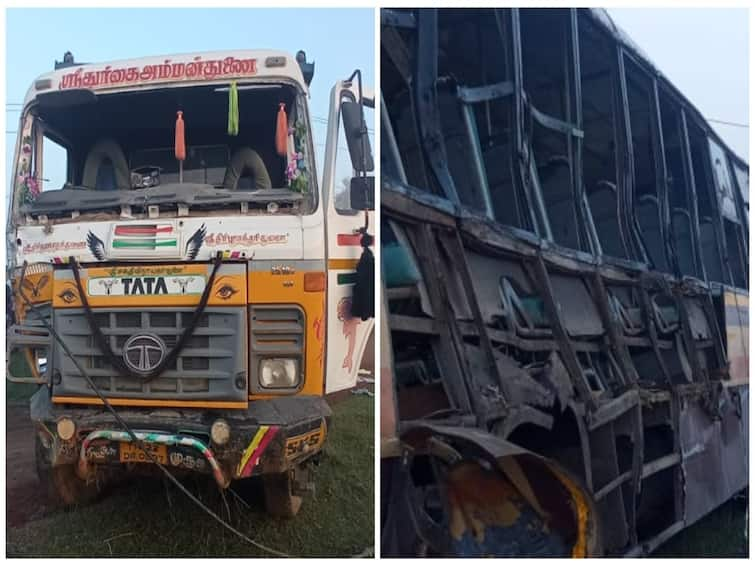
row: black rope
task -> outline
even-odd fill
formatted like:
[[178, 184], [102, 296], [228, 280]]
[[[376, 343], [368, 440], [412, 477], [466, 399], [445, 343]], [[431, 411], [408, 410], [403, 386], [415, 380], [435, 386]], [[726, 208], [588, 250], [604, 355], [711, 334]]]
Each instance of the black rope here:
[[111, 348], [109, 339], [103, 334], [95, 318], [82, 285], [78, 265], [73, 257], [69, 259], [79, 294], [89, 326], [96, 344], [114, 368], [121, 374], [128, 377], [137, 377], [146, 382], [160, 375], [166, 368], [173, 365], [188, 340], [192, 335], [207, 305], [217, 271], [222, 263], [222, 253], [218, 252], [210, 277], [205, 287], [199, 304], [190, 322], [186, 327], [175, 345], [158, 366], [147, 372], [141, 373], [136, 373], [125, 364], [121, 356], [116, 355]]

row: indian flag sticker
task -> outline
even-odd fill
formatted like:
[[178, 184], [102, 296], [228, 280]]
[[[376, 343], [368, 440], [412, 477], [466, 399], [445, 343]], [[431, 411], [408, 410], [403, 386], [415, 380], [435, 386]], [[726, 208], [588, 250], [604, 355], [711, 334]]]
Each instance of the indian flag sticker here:
[[176, 255], [179, 247], [179, 236], [174, 225], [170, 223], [141, 223], [139, 224], [126, 224], [113, 226], [111, 242], [111, 249], [114, 256], [127, 256], [136, 254], [142, 256], [147, 252], [153, 252], [159, 255]]
[[116, 226], [114, 229], [114, 237], [112, 241], [112, 245], [113, 249], [124, 248], [155, 249], [162, 247], [170, 247], [175, 248], [178, 244], [173, 226], [169, 224], [142, 224], [138, 225], [128, 225]]

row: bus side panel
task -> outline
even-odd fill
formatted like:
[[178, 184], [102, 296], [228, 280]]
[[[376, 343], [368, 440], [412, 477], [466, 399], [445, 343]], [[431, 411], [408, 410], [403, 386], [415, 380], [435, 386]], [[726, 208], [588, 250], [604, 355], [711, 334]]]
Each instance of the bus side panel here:
[[682, 452], [685, 485], [684, 516], [687, 525], [691, 524], [726, 501], [736, 493], [748, 485], [748, 404], [749, 396], [748, 385], [736, 387], [728, 387], [723, 390], [724, 400], [720, 419], [715, 418], [697, 401], [681, 400], [680, 423], [680, 440]]

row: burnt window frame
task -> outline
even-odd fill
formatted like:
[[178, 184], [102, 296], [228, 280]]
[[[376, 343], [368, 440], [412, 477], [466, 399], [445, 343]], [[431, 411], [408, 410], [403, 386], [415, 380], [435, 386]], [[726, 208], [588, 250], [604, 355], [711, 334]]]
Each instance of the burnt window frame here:
[[[724, 273], [729, 279], [728, 283], [735, 288], [749, 288], [748, 267], [749, 269], [748, 255], [742, 210], [742, 196], [736, 176], [731, 163], [731, 154], [724, 143], [716, 136], [707, 132], [708, 155], [711, 161], [711, 168], [713, 172], [714, 202], [719, 223], [721, 227], [721, 245], [723, 253], [722, 259], [725, 267]], [[713, 144], [719, 149], [723, 160], [721, 164], [728, 176], [731, 195], [726, 195], [721, 186], [719, 176], [713, 171], [715, 167], [712, 149]], [[735, 219], [723, 213], [723, 196], [728, 196], [733, 202]], [[730, 242], [727, 231], [727, 224], [732, 227], [736, 250], [730, 249]], [[735, 276], [732, 260], [737, 261], [743, 286]]]
[[[749, 228], [749, 219], [748, 215], [749, 211], [749, 165], [730, 152], [727, 151], [732, 171], [734, 171], [734, 178], [738, 191], [738, 197], [739, 205], [742, 217], [748, 230]], [[736, 174], [738, 169], [748, 176], [747, 184], [748, 183], [747, 187], [743, 188], [738, 175]], [[747, 195], [747, 199], [745, 199], [745, 195]]]
[[[735, 198], [740, 216], [744, 234], [744, 245], [747, 250], [747, 257], [749, 261], [749, 165], [741, 160], [735, 154], [726, 151], [732, 173], [736, 189], [735, 193]], [[743, 188], [738, 174], [738, 170], [747, 175], [747, 186]]]
[[663, 132], [663, 118], [661, 97], [665, 98], [674, 112], [679, 138], [684, 180], [684, 194], [687, 210], [690, 217], [691, 227], [693, 274], [683, 274], [679, 262], [679, 255], [676, 246], [675, 231], [672, 214], [673, 210], [672, 196], [669, 187], [669, 171], [666, 163], [664, 182], [666, 189], [669, 218], [670, 243], [674, 265], [676, 266], [676, 276], [681, 277], [693, 277], [699, 280], [704, 280], [704, 261], [700, 244], [698, 205], [696, 182], [688, 133], [687, 116], [687, 105], [683, 100], [674, 86], [662, 77], [658, 82], [658, 102], [660, 122], [660, 134], [663, 141], [664, 155], [664, 164], [666, 143]]
[[[485, 8], [493, 11], [502, 33], [503, 57], [510, 57], [511, 71], [504, 82], [459, 90], [474, 104], [509, 95], [513, 101], [511, 129], [513, 159], [512, 184], [527, 211], [519, 216], [520, 226], [504, 224], [485, 210], [462, 203], [449, 168], [438, 106], [438, 50], [439, 44], [438, 9], [381, 9], [381, 24], [414, 34], [406, 44], [412, 71], [407, 86], [413, 107], [414, 131], [421, 156], [423, 177], [428, 181], [417, 189], [434, 197], [430, 201], [447, 210], [465, 210], [504, 227], [514, 234], [530, 239], [534, 236], [547, 246], [551, 244], [570, 255], [591, 255], [601, 262], [636, 269], [651, 269], [679, 277], [686, 276], [708, 281], [700, 238], [699, 192], [710, 180], [696, 178], [693, 165], [689, 121], [693, 121], [706, 140], [718, 138], [681, 93], [635, 50], [601, 27], [588, 9], [560, 8], [568, 18], [570, 53], [564, 57], [568, 103], [573, 114], [565, 121], [544, 114], [534, 107], [524, 86], [522, 47], [521, 8]], [[617, 204], [617, 215], [625, 258], [603, 253], [584, 185], [582, 94], [580, 62], [580, 18], [584, 18], [604, 37], [614, 59], [610, 65], [615, 89], [613, 99]], [[568, 141], [571, 187], [580, 249], [566, 247], [553, 240], [537, 173], [526, 163], [532, 163], [533, 150], [527, 127], [527, 120], [536, 120], [541, 126], [561, 132]], [[636, 207], [637, 185], [628, 93], [628, 73], [639, 73], [642, 84], [647, 85], [653, 180], [652, 196], [657, 198], [663, 265], [654, 266], [639, 221], [639, 212]], [[687, 201], [692, 227], [694, 274], [681, 273], [674, 235], [660, 99], [661, 93], [673, 108], [680, 125]], [[723, 263], [726, 251], [721, 247], [724, 237], [720, 208], [714, 198], [717, 243]], [[733, 165], [747, 170], [723, 144], [734, 186], [740, 186]], [[749, 229], [746, 206], [741, 196], [735, 196], [745, 239]], [[397, 147], [404, 178], [395, 180], [411, 189], [401, 149]], [[381, 86], [381, 119], [388, 119], [386, 126], [395, 133], [394, 123], [382, 108], [385, 103]], [[727, 267], [722, 265], [724, 284], [734, 283]], [[743, 252], [747, 253], [746, 243], [739, 237]], [[478, 137], [475, 150], [480, 157]]]
[[[622, 85], [621, 46], [614, 36], [597, 23], [590, 9], [577, 9], [577, 27], [578, 41], [581, 41], [581, 22], [591, 28], [591, 32], [604, 44], [609, 53], [608, 67], [610, 72], [612, 127], [614, 144], [614, 170], [617, 208], [616, 213], [619, 242], [624, 252], [620, 255], [614, 255], [605, 252], [594, 222], [594, 212], [589, 204], [588, 191], [584, 181], [584, 160], [580, 163], [582, 169], [584, 193], [594, 232], [595, 249], [605, 263], [620, 265], [626, 265], [636, 261], [627, 216], [627, 205], [623, 196], [626, 190], [626, 143], [623, 124], [625, 117], [625, 110]], [[580, 84], [580, 110], [584, 103]], [[580, 82], [582, 81], [582, 71], [580, 62], [579, 74]]]
[[[419, 16], [417, 10], [402, 8], [381, 8], [381, 44], [380, 48], [381, 66], [380, 96], [381, 101], [381, 122], [387, 119], [399, 154], [401, 169], [404, 173], [404, 179], [394, 179], [409, 187], [413, 187], [422, 193], [441, 199], [446, 198], [435, 182], [425, 154], [423, 137], [421, 133], [415, 94], [411, 81], [414, 77], [416, 65], [416, 52], [418, 21]], [[406, 157], [402, 155], [398, 124], [390, 114], [392, 103], [386, 101], [385, 87], [388, 81], [384, 79], [389, 64], [395, 68], [398, 77], [402, 83], [408, 97], [408, 102], [410, 106], [411, 134], [418, 150], [418, 162], [414, 168], [407, 167]], [[406, 34], [408, 38], [401, 38], [400, 45], [398, 41], [385, 41], [388, 35], [386, 28], [393, 28], [395, 35]], [[401, 66], [396, 62], [405, 56], [407, 58], [403, 62], [407, 67], [406, 71], [410, 73], [409, 77], [403, 76]], [[385, 107], [385, 118], [382, 108]]]
[[[500, 53], [496, 53], [496, 62], [503, 61], [503, 80], [488, 81], [484, 84], [469, 85], [458, 80], [456, 76], [438, 76], [438, 83], [443, 79], [443, 87], [451, 90], [455, 95], [470, 150], [473, 154], [473, 164], [469, 166], [477, 180], [479, 191], [478, 199], [483, 206], [466, 202], [459, 196], [459, 206], [481, 213], [490, 220], [517, 229], [529, 230], [532, 222], [530, 205], [521, 205], [529, 200], [517, 175], [511, 174], [512, 195], [516, 205], [514, 210], [516, 224], [508, 224], [497, 218], [494, 197], [490, 187], [490, 176], [486, 166], [477, 114], [479, 105], [485, 105], [486, 114], [489, 118], [492, 102], [500, 100], [512, 100], [507, 110], [508, 118], [512, 133], [517, 130], [516, 109], [516, 91], [514, 78], [516, 63], [511, 18], [506, 16], [502, 10], [494, 8], [446, 8], [438, 11], [438, 54], [441, 50], [441, 15], [448, 15], [452, 13], [467, 15], [474, 11], [473, 17], [480, 17], [481, 12], [492, 12], [497, 33], [497, 39], [500, 43]], [[509, 146], [509, 156], [513, 170], [517, 162], [518, 151], [513, 138]], [[442, 131], [445, 127], [444, 112], [439, 108]]]
[[[706, 282], [724, 285], [732, 285], [731, 275], [725, 263], [725, 250], [724, 245], [723, 218], [719, 207], [715, 175], [711, 168], [709, 141], [711, 136], [708, 124], [690, 108], [686, 107], [682, 110], [685, 117], [687, 144], [690, 150], [690, 160], [694, 162], [692, 136], [692, 128], [696, 129], [701, 141], [703, 154], [699, 165], [703, 167], [704, 179], [700, 179], [692, 166], [692, 171], [695, 188], [695, 207], [697, 211], [697, 230], [700, 237], [700, 250], [702, 261], [702, 272]], [[704, 255], [702, 237], [700, 230], [702, 217], [700, 213], [700, 202], [704, 190], [711, 206], [711, 216], [718, 258], [723, 281], [714, 279], [710, 273]]]
[[[644, 61], [624, 46], [620, 44], [619, 55], [624, 118], [622, 122], [624, 129], [624, 140], [626, 144], [625, 177], [626, 184], [624, 192], [626, 198], [628, 219], [634, 247], [635, 259], [645, 264], [653, 270], [671, 274], [678, 274], [675, 255], [670, 247], [669, 229], [670, 220], [666, 182], [667, 175], [660, 120], [657, 72]], [[661, 251], [666, 266], [655, 265], [642, 231], [636, 202], [637, 194], [637, 185], [634, 149], [633, 145], [628, 85], [629, 78], [627, 64], [635, 68], [631, 72], [638, 72], [642, 80], [646, 81], [648, 88], [649, 123], [650, 127], [651, 153], [653, 160], [655, 197], [658, 203], [659, 225], [660, 236], [663, 243]]]
[[385, 169], [383, 166], [383, 161], [390, 162], [390, 167], [395, 169], [396, 177], [402, 184], [407, 184], [407, 177], [396, 140], [391, 119], [381, 91], [380, 94], [380, 119], [381, 141], [380, 147], [381, 157], [381, 176], [385, 175]]
[[[724, 146], [726, 152], [735, 186], [735, 200], [737, 204], [740, 220], [741, 233], [740, 244], [742, 248], [744, 257], [745, 288], [749, 290], [749, 183], [749, 165], [741, 160]], [[747, 186], [743, 188], [741, 182], [740, 177], [737, 173], [738, 168], [747, 175]]]
[[569, 247], [555, 241], [551, 232], [549, 218], [537, 171], [534, 167], [534, 159], [530, 158], [531, 165], [525, 173], [528, 184], [532, 186], [542, 229], [536, 234], [552, 244], [578, 255], [600, 256], [601, 252], [590, 209], [586, 201], [586, 195], [583, 181], [582, 146], [583, 139], [581, 81], [579, 47], [578, 12], [576, 8], [551, 8], [549, 9], [568, 11], [569, 51], [564, 57], [565, 63], [564, 76], [566, 80], [566, 114], [563, 118], [551, 116], [539, 110], [532, 102], [526, 91], [524, 83], [521, 35], [521, 10], [542, 10], [546, 8], [512, 8], [511, 12], [514, 19], [515, 45], [518, 50], [515, 59], [517, 67], [515, 89], [519, 98], [516, 105], [522, 119], [517, 121], [521, 155], [532, 156], [534, 152], [531, 138], [520, 129], [528, 119], [541, 127], [552, 130], [565, 136], [570, 173], [572, 201], [577, 231], [578, 248]]

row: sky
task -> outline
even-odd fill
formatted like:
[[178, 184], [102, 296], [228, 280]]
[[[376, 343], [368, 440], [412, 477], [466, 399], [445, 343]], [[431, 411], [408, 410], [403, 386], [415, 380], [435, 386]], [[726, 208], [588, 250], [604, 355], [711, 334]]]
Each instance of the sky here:
[[[19, 103], [35, 77], [53, 68], [54, 60], [61, 60], [66, 49], [72, 51], [77, 60], [98, 62], [123, 58], [220, 49], [249, 48], [281, 49], [293, 53], [304, 48], [309, 59], [316, 62], [315, 78], [312, 84], [311, 112], [315, 119], [315, 144], [324, 144], [325, 125], [316, 119], [327, 117], [329, 91], [335, 80], [346, 77], [357, 67], [363, 70], [366, 84], [375, 85], [373, 11], [369, 9], [8, 9], [6, 21], [6, 103]], [[621, 9], [611, 8], [609, 12], [615, 20], [649, 56], [656, 65], [706, 117], [745, 124], [749, 123], [748, 102], [748, 15], [745, 9], [676, 8], [662, 9], [635, 8]], [[749, 161], [748, 129], [711, 123], [734, 151]], [[6, 134], [7, 187], [9, 182], [15, 134]], [[18, 106], [6, 106], [7, 131], [17, 130]], [[323, 174], [320, 160], [317, 174]]]
[[[16, 132], [21, 108], [9, 104], [22, 102], [27, 90], [38, 75], [53, 70], [55, 60], [61, 61], [66, 51], [72, 51], [76, 61], [99, 62], [159, 55], [230, 49], [277, 49], [293, 54], [303, 48], [309, 61], [315, 61], [315, 72], [311, 87], [310, 105], [316, 146], [318, 178], [322, 179], [322, 153], [324, 149], [326, 124], [319, 119], [328, 117], [330, 89], [337, 80], [348, 78], [357, 67], [363, 71], [363, 84], [375, 87], [374, 48], [374, 11], [370, 9], [262, 9], [7, 9], [6, 17], [6, 130]], [[6, 187], [10, 186], [11, 168], [16, 135], [6, 133], [4, 138], [6, 158]]]

